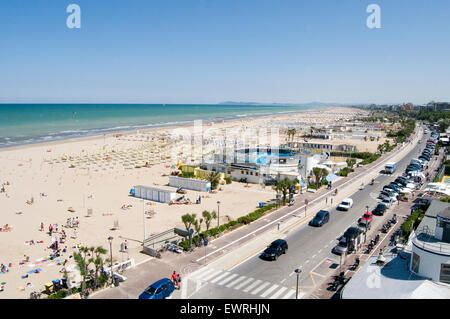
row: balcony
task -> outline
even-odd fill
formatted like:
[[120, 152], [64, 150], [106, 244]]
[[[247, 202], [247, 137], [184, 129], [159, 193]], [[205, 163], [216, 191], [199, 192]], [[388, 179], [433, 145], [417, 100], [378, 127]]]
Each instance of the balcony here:
[[413, 244], [419, 248], [434, 253], [450, 256], [450, 243], [446, 243], [441, 241], [436, 238], [434, 232], [429, 229], [430, 228], [426, 227], [419, 228], [416, 232], [412, 240]]

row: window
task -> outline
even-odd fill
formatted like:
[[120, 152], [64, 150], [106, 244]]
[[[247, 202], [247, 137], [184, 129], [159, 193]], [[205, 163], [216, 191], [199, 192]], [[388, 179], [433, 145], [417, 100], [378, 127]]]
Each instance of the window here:
[[441, 282], [445, 283], [450, 284], [450, 264], [441, 264], [440, 281]]
[[246, 171], [246, 175], [250, 174], [248, 173], [250, 172]]
[[419, 269], [420, 261], [420, 256], [415, 253], [413, 253], [412, 267], [412, 271], [416, 273], [418, 273]]
[[250, 172], [250, 175], [253, 175], [253, 172]]
[[244, 171], [242, 169], [241, 172], [242, 176], [244, 173]]
[[258, 173], [256, 171], [255, 176], [258, 176]]

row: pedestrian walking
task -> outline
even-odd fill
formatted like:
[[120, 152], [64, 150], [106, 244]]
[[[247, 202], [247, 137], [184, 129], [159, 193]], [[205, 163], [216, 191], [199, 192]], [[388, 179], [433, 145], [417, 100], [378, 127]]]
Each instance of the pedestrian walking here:
[[326, 205], [328, 205], [328, 197], [326, 197]]
[[53, 228], [51, 224], [49, 226], [49, 232], [50, 238], [52, 236]]
[[74, 235], [73, 236], [75, 240], [77, 237], [77, 231], [75, 227], [74, 229]]
[[45, 223], [41, 222], [40, 227], [40, 231], [44, 231], [44, 224]]
[[76, 218], [76, 226], [78, 229], [79, 225], [79, 221], [77, 216]]

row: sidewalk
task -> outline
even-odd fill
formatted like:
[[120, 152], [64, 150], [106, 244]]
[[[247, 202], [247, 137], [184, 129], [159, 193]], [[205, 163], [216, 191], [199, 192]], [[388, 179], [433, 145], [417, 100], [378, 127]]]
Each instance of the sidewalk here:
[[[418, 137], [422, 135], [422, 130], [417, 129], [413, 137], [413, 141], [402, 146], [398, 146], [394, 150], [368, 165], [358, 168], [347, 178], [343, 178], [335, 182], [332, 190], [322, 189], [314, 193], [303, 193], [295, 196], [295, 204], [291, 207], [285, 206], [249, 224], [227, 233], [209, 242], [208, 246], [197, 248], [192, 252], [183, 253], [179, 255], [171, 252], [164, 252], [161, 259], [156, 259], [140, 264], [126, 272], [127, 281], [120, 283], [120, 286], [112, 289], [107, 289], [94, 293], [91, 298], [105, 299], [110, 298], [135, 298], [151, 283], [164, 277], [169, 277], [174, 269], [181, 274], [183, 279], [188, 278], [190, 274], [205, 265], [217, 262], [226, 267], [230, 268], [250, 255], [262, 244], [283, 236], [287, 233], [313, 217], [315, 212], [330, 205], [335, 205], [346, 197], [359, 189], [361, 183], [368, 184], [372, 178], [376, 177], [387, 161], [396, 161], [403, 157], [416, 145]], [[173, 298], [178, 298], [182, 295], [179, 290], [173, 294]], [[221, 262], [221, 258], [226, 255], [227, 265]], [[332, 195], [337, 187], [339, 190], [336, 196]], [[305, 205], [305, 199], [308, 199], [308, 205]], [[281, 226], [278, 232], [278, 222]], [[227, 254], [232, 250], [234, 254]]]

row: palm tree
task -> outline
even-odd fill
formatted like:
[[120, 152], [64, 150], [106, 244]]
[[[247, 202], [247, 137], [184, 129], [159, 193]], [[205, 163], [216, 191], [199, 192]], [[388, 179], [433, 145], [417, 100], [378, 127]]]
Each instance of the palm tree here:
[[316, 179], [316, 183], [317, 189], [319, 189], [321, 185], [322, 184], [320, 184], [323, 177], [327, 175], [328, 171], [327, 170], [323, 168], [313, 167], [313, 173]]
[[81, 290], [82, 294], [85, 291], [86, 287], [86, 278], [88, 277], [89, 273], [88, 268], [91, 262], [92, 262], [92, 258], [89, 259], [87, 258], [90, 250], [90, 248], [85, 247], [81, 247], [80, 246], [78, 254], [76, 251], [74, 254], [74, 259], [79, 269], [82, 280]]
[[211, 214], [210, 212], [206, 210], [202, 212], [202, 216], [203, 216], [206, 228], [206, 233], [207, 239], [209, 236], [209, 230], [212, 220], [217, 218], [217, 213], [213, 210]]
[[211, 188], [214, 189], [216, 189], [219, 184], [220, 180], [220, 173], [218, 172], [210, 172], [208, 175], [208, 180], [211, 184]]
[[287, 195], [289, 192], [293, 184], [293, 182], [287, 178], [286, 178], [276, 183], [278, 184], [274, 187], [274, 191], [275, 190], [283, 195], [283, 204], [285, 204]]
[[189, 249], [191, 249], [192, 243], [192, 235], [190, 231], [192, 225], [195, 223], [196, 219], [196, 214], [186, 214], [182, 216], [182, 222], [183, 222], [188, 233], [189, 239]]
[[352, 169], [353, 167], [356, 163], [356, 159], [352, 158], [348, 159], [346, 161], [348, 167]]
[[200, 233], [199, 235], [202, 226], [203, 220], [202, 218], [198, 219], [195, 219], [194, 223], [193, 224], [195, 232], [198, 238], [197, 245], [198, 247], [201, 242], [200, 241]]
[[97, 246], [93, 252], [94, 254], [93, 263], [95, 268], [94, 287], [97, 288], [99, 279], [99, 273], [102, 268], [103, 268], [104, 262], [105, 262], [101, 256], [107, 253], [107, 250], [102, 247], [103, 246]]

